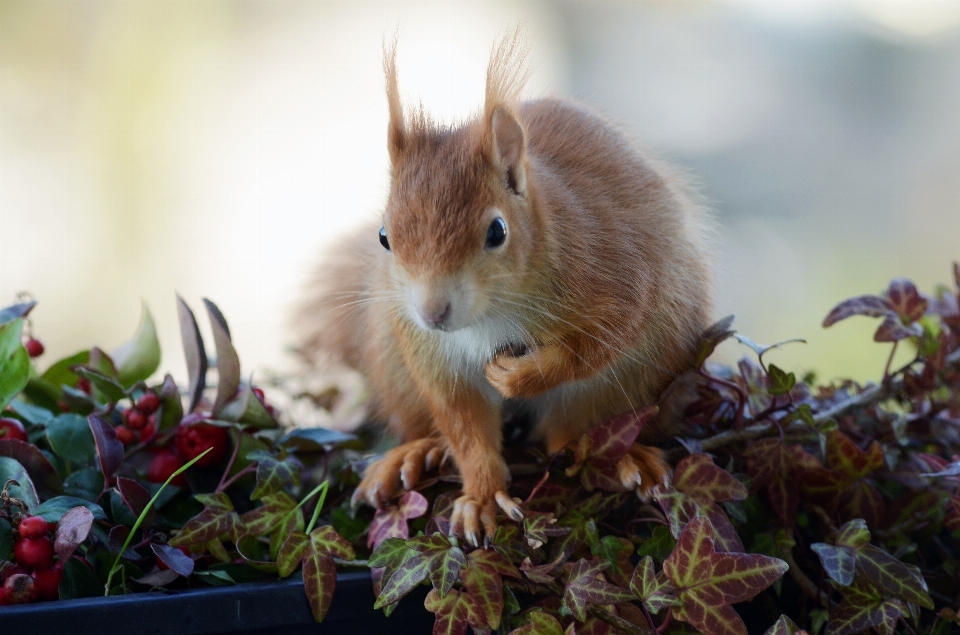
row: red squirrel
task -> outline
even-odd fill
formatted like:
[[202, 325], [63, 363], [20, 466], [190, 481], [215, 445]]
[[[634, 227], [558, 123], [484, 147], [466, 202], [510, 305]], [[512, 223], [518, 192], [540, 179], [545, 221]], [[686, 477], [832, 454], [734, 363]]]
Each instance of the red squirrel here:
[[[395, 44], [385, 55], [391, 185], [378, 238], [373, 227], [351, 237], [319, 272], [299, 313], [307, 356], [324, 350], [364, 374], [372, 394], [372, 417], [387, 423], [403, 442], [367, 468], [353, 501], [382, 507], [400, 488], [413, 489], [423, 473], [451, 456], [462, 477], [462, 493], [453, 507], [450, 530], [475, 545], [495, 532], [497, 507], [515, 521], [524, 513], [507, 492], [509, 473], [501, 452], [504, 400], [519, 400], [535, 418], [535, 432], [550, 453], [560, 451], [594, 425], [623, 412], [655, 403], [664, 386], [690, 366], [711, 310], [711, 271], [702, 214], [681, 181], [638, 151], [621, 131], [584, 107], [558, 99], [519, 100], [524, 77], [522, 47], [514, 35], [494, 48], [487, 72], [485, 102], [479, 117], [452, 127], [435, 123], [422, 107], [405, 112], [398, 93]], [[671, 475], [659, 449], [638, 444], [617, 466], [623, 485], [645, 496]], [[663, 416], [643, 432], [644, 440], [673, 432]]]

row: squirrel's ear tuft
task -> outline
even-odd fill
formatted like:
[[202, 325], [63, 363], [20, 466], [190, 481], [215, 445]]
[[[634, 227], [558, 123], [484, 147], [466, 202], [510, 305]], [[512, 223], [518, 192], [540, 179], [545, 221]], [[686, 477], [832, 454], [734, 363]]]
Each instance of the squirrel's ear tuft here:
[[399, 94], [396, 65], [396, 53], [397, 41], [396, 36], [391, 43], [384, 43], [384, 68], [389, 114], [388, 137], [388, 148], [391, 160], [394, 164], [403, 152], [406, 139], [406, 134], [404, 114]]
[[492, 138], [492, 157], [494, 164], [501, 172], [506, 188], [513, 193], [521, 196], [526, 193], [525, 150], [525, 135], [522, 125], [510, 111], [503, 107], [497, 107], [494, 111], [491, 118]]

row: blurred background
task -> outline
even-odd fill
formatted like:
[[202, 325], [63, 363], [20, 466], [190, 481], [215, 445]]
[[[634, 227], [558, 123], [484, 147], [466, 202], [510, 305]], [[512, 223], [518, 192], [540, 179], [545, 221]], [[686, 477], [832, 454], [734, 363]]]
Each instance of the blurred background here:
[[[858, 317], [824, 331], [819, 323], [832, 306], [848, 296], [879, 292], [893, 276], [910, 277], [926, 291], [951, 280], [951, 264], [960, 254], [960, 1], [552, 1], [88, 0], [0, 0], [0, 306], [25, 289], [39, 300], [32, 329], [48, 345], [41, 366], [95, 343], [111, 351], [135, 330], [143, 298], [156, 318], [165, 355], [162, 367], [185, 380], [173, 292], [200, 310], [200, 297], [212, 298], [227, 316], [246, 371], [285, 367], [286, 318], [318, 256], [352, 226], [376, 218], [387, 191], [386, 111], [381, 70], [382, 40], [399, 31], [399, 82], [407, 101], [420, 99], [441, 119], [466, 118], [481, 105], [486, 64], [493, 41], [522, 21], [532, 37], [530, 96], [557, 95], [581, 100], [608, 114], [642, 144], [690, 174], [718, 218], [718, 316], [735, 312], [737, 329], [762, 344], [799, 336], [809, 341], [771, 354], [767, 360], [796, 371], [817, 370], [821, 378], [879, 378], [889, 347], [871, 342], [876, 321]], [[721, 353], [728, 362], [749, 351], [731, 343]]]

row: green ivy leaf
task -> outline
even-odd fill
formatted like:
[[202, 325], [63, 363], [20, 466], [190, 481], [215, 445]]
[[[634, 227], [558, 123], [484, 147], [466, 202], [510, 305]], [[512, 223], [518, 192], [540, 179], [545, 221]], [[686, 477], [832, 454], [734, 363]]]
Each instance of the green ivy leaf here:
[[21, 342], [23, 319], [18, 318], [0, 325], [0, 412], [25, 388], [30, 377], [31, 364], [29, 355]]
[[[520, 571], [508, 560], [496, 551], [487, 549], [475, 549], [466, 556], [467, 566], [458, 569], [463, 588], [474, 600], [488, 628], [495, 630], [499, 627], [504, 608], [503, 575], [520, 578]], [[438, 588], [438, 593], [442, 598], [446, 591], [440, 593]]]
[[790, 618], [785, 615], [781, 615], [778, 619], [763, 635], [809, 635], [807, 632], [799, 628]]
[[638, 547], [637, 554], [642, 557], [651, 556], [656, 562], [661, 563], [666, 559], [676, 546], [676, 541], [668, 527], [661, 525], [656, 525], [653, 530], [651, 537]]
[[715, 550], [710, 521], [704, 517], [696, 517], [689, 522], [679, 537], [676, 549], [665, 561], [663, 570], [668, 580], [675, 586], [681, 605], [673, 608], [673, 617], [712, 635], [746, 635], [746, 627], [731, 605], [751, 599], [782, 576], [788, 568], [787, 563], [779, 559], [755, 554], [719, 552]]
[[129, 387], [139, 381], [146, 380], [158, 369], [161, 361], [161, 352], [156, 329], [152, 316], [145, 302], [142, 306], [141, 320], [131, 340], [117, 348], [111, 356], [117, 371], [118, 378], [123, 387]]
[[297, 506], [297, 501], [287, 493], [281, 491], [263, 497], [261, 506], [244, 513], [241, 517], [241, 522], [251, 536], [262, 536], [268, 534], [278, 527], [284, 520]]
[[516, 629], [511, 631], [510, 635], [563, 635], [564, 632], [562, 627], [555, 617], [539, 609], [534, 609], [527, 614], [529, 622]]
[[771, 395], [780, 395], [787, 394], [796, 384], [796, 375], [792, 372], [788, 373], [771, 363], [768, 368], [770, 383], [768, 390]]
[[[406, 545], [415, 551], [414, 555], [403, 561], [383, 583], [381, 592], [376, 601], [375, 608], [381, 608], [396, 602], [408, 593], [434, 572], [449, 550], [454, 548], [446, 537], [438, 533], [431, 536], [423, 536], [407, 540]], [[373, 562], [380, 562], [389, 557], [391, 561], [395, 556], [395, 549], [391, 549], [388, 556], [386, 552]], [[379, 566], [371, 562], [370, 566]]]
[[299, 466], [290, 460], [281, 460], [271, 457], [265, 457], [260, 459], [257, 466], [256, 475], [257, 484], [250, 496], [251, 500], [258, 500], [270, 494], [281, 491], [285, 487], [289, 485], [299, 488], [300, 478]]

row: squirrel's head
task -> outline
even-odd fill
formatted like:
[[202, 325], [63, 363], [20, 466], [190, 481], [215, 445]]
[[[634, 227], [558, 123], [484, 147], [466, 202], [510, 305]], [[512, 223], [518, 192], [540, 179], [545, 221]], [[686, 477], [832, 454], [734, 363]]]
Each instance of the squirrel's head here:
[[538, 234], [525, 132], [515, 106], [523, 78], [518, 69], [521, 56], [516, 35], [495, 48], [488, 71], [485, 107], [479, 119], [457, 127], [437, 126], [421, 108], [405, 117], [398, 94], [394, 50], [387, 51], [385, 65], [390, 116], [388, 141], [391, 163], [391, 189], [380, 233], [380, 243], [388, 250], [392, 280], [404, 297], [407, 315], [423, 329], [453, 331], [493, 316], [497, 309], [493, 300], [520, 291], [534, 253]]

